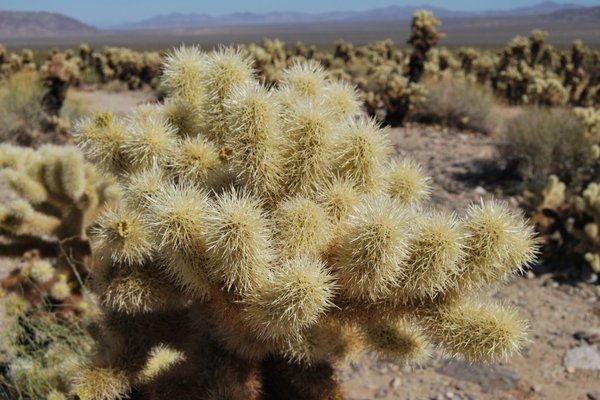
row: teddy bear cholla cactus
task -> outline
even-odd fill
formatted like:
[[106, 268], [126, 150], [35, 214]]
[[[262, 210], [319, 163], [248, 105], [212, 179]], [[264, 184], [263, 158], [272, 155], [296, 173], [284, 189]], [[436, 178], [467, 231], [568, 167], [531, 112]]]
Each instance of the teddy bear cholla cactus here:
[[437, 31], [437, 27], [442, 24], [439, 20], [435, 18], [431, 12], [425, 10], [421, 10], [416, 12], [412, 19], [411, 28], [411, 35], [408, 42], [413, 48], [409, 63], [409, 82], [418, 82], [423, 74], [428, 52], [444, 37], [444, 34]]
[[92, 165], [84, 161], [82, 153], [76, 147], [68, 146], [45, 145], [37, 150], [3, 143], [0, 147], [0, 180], [15, 192], [18, 198], [0, 207], [0, 234], [4, 234], [17, 241], [28, 240], [33, 237], [43, 240], [78, 238], [85, 236], [85, 230], [95, 218], [105, 202], [115, 202], [119, 195], [116, 186], [96, 171]]
[[362, 348], [399, 360], [418, 360], [426, 356], [430, 342], [473, 361], [503, 359], [523, 346], [525, 324], [511, 308], [482, 304], [466, 296], [519, 272], [534, 256], [532, 233], [521, 219], [496, 202], [472, 206], [463, 220], [446, 213], [427, 211], [419, 206], [429, 192], [428, 179], [413, 162], [389, 160], [392, 148], [375, 122], [360, 115], [354, 89], [333, 81], [315, 64], [297, 64], [286, 70], [278, 88], [264, 88], [255, 78], [248, 59], [229, 47], [206, 55], [195, 48], [180, 48], [166, 59], [163, 84], [170, 90], [165, 105], [143, 105], [125, 120], [106, 114], [81, 122], [76, 132], [80, 145], [99, 166], [118, 175], [125, 195], [120, 205], [99, 218], [96, 244], [98, 259], [92, 281], [104, 308], [104, 332], [94, 364], [81, 369], [72, 389], [81, 399], [109, 399], [131, 394], [153, 399], [193, 398], [228, 399], [277, 398], [340, 399], [331, 364]]

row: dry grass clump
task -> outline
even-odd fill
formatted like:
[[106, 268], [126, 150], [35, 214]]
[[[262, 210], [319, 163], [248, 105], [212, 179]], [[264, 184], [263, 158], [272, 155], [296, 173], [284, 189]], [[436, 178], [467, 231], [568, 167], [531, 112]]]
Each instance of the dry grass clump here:
[[571, 110], [565, 109], [527, 108], [522, 114], [508, 121], [499, 150], [501, 156], [508, 164], [508, 168], [514, 170], [524, 179], [537, 186], [543, 186], [547, 176], [554, 174], [567, 183], [577, 183], [579, 174], [590, 168], [593, 162], [591, 148], [593, 143], [587, 135], [582, 124]]
[[491, 88], [457, 78], [452, 79], [430, 80], [423, 83], [427, 93], [425, 101], [420, 104], [414, 112], [414, 118], [418, 121], [428, 123], [437, 123], [459, 128], [472, 130], [486, 134], [499, 133], [501, 126], [502, 120], [495, 108], [496, 101]]
[[0, 375], [0, 397], [10, 399], [67, 399], [69, 385], [80, 364], [86, 360], [92, 349], [93, 339], [86, 327], [87, 323], [71, 321], [57, 321], [52, 314], [40, 313], [33, 314], [29, 311], [24, 311], [5, 323], [0, 341], [0, 351], [4, 352], [6, 372]]
[[37, 73], [30, 71], [27, 71], [12, 75], [0, 89], [0, 140], [4, 142], [16, 139], [17, 142], [26, 139], [19, 136], [37, 129], [39, 130], [45, 115], [42, 105], [42, 101], [45, 91]]
[[60, 105], [58, 115], [49, 114], [45, 105], [49, 100], [51, 92], [40, 72], [26, 70], [13, 74], [4, 81], [0, 82], [0, 141], [29, 146], [38, 146], [43, 143], [64, 143], [68, 140], [67, 133], [71, 122], [88, 114], [87, 104], [65, 90], [63, 101]]

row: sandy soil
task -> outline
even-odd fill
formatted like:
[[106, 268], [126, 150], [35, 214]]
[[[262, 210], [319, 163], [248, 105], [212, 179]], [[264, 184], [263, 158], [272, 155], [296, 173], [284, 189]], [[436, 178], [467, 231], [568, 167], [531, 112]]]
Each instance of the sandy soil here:
[[[600, 306], [592, 286], [586, 284], [560, 285], [547, 276], [535, 277], [531, 274], [527, 277], [518, 278], [493, 294], [481, 293], [482, 298], [490, 296], [500, 301], [519, 307], [531, 324], [530, 343], [522, 356], [498, 365], [469, 365], [459, 361], [449, 361], [439, 354], [434, 354], [433, 358], [418, 367], [380, 362], [367, 355], [349, 365], [340, 367], [339, 377], [349, 399], [440, 399], [504, 399], [562, 399], [587, 400], [600, 399], [600, 371], [567, 368], [564, 364], [564, 355], [572, 348], [583, 346], [599, 346], [594, 335], [600, 333]], [[399, 155], [409, 157], [420, 163], [433, 179], [434, 189], [432, 195], [434, 207], [450, 208], [459, 211], [471, 202], [482, 198], [504, 198], [515, 206], [516, 200], [505, 196], [484, 181], [477, 178], [478, 174], [494, 156], [494, 138], [435, 127], [415, 126], [389, 130], [390, 138]], [[123, 113], [135, 105], [151, 100], [151, 92], [78, 92], [77, 96], [85, 99], [95, 111], [109, 111]], [[15, 263], [0, 259], [0, 276]]]
[[124, 91], [120, 92], [116, 91], [98, 90], [75, 90], [70, 93], [71, 96], [83, 102], [90, 112], [110, 112], [118, 114], [126, 114], [132, 108], [137, 105], [149, 102], [154, 101], [154, 96], [150, 88], [142, 91]]

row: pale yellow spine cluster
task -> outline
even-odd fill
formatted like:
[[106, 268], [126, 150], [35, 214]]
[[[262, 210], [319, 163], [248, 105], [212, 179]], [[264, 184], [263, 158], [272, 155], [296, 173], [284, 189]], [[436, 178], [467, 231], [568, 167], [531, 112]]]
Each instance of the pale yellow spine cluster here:
[[[87, 369], [74, 387], [75, 394], [85, 392], [89, 399], [105, 399], [99, 390], [144, 391], [173, 398], [193, 390], [197, 396], [218, 394], [232, 399], [253, 398], [258, 391], [253, 370], [263, 361], [282, 356], [288, 366], [336, 361], [364, 346], [386, 357], [417, 361], [427, 354], [431, 342], [474, 361], [501, 359], [523, 345], [525, 324], [508, 309], [480, 304], [468, 298], [473, 291], [508, 278], [533, 261], [535, 248], [531, 228], [502, 204], [494, 202], [473, 206], [464, 217], [426, 210], [422, 204], [430, 192], [430, 182], [421, 169], [410, 161], [390, 161], [392, 147], [376, 122], [359, 114], [354, 89], [334, 81], [316, 63], [296, 64], [283, 73], [280, 85], [274, 89], [261, 86], [250, 67], [250, 61], [237, 50], [222, 49], [206, 54], [182, 47], [169, 56], [164, 70], [169, 96], [163, 105], [144, 106], [125, 119], [103, 114], [80, 124], [77, 135], [83, 149], [105, 170], [117, 173], [125, 197], [117, 207], [104, 214], [97, 224], [96, 246], [101, 264], [93, 275], [106, 312], [106, 337], [97, 368]], [[182, 353], [165, 352], [165, 361], [154, 361], [163, 350], [152, 350], [159, 342]], [[149, 329], [137, 333], [134, 347], [129, 330], [134, 323]], [[214, 375], [214, 380], [188, 379], [195, 374]], [[243, 364], [247, 375], [230, 375]], [[97, 375], [102, 383], [96, 387], [89, 380]], [[212, 362], [220, 368], [207, 371]]]

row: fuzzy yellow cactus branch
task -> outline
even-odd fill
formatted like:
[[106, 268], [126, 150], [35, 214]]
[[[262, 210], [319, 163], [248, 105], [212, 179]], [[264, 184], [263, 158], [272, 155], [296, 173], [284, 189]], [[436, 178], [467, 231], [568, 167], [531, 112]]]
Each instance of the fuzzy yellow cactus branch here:
[[[424, 204], [431, 190], [428, 176], [412, 161], [395, 159], [384, 129], [358, 111], [354, 88], [333, 80], [317, 63], [295, 63], [282, 74], [279, 86], [263, 87], [254, 76], [249, 59], [238, 50], [225, 48], [209, 53], [181, 47], [166, 59], [164, 82], [170, 94], [162, 105], [142, 106], [125, 119], [103, 114], [77, 125], [80, 145], [103, 170], [114, 172], [124, 192], [123, 200], [98, 219], [95, 246], [100, 264], [92, 278], [105, 310], [105, 330], [96, 367], [82, 369], [72, 393], [92, 393], [90, 398], [101, 399], [95, 378], [117, 398], [128, 394], [166, 400], [191, 393], [200, 398], [258, 399], [260, 383], [265, 394], [283, 386], [299, 399], [324, 399], [338, 391], [330, 365], [364, 347], [387, 359], [421, 360], [435, 344], [453, 355], [479, 361], [495, 361], [519, 350], [524, 342], [526, 324], [510, 309], [473, 302], [472, 293], [516, 275], [534, 260], [535, 246], [530, 227], [500, 201], [471, 206], [465, 216], [429, 211]], [[423, 14], [423, 41], [438, 39], [434, 21]], [[380, 53], [387, 54], [390, 47], [382, 43]]]
[[17, 237], [25, 235], [39, 237], [43, 239], [57, 239], [61, 240], [72, 237], [85, 237], [87, 228], [92, 222], [104, 204], [118, 200], [118, 192], [110, 180], [99, 175], [91, 165], [84, 162], [82, 153], [76, 147], [46, 145], [37, 150], [2, 144], [0, 148], [0, 180], [15, 192], [19, 199], [0, 207], [0, 229], [5, 234]]

